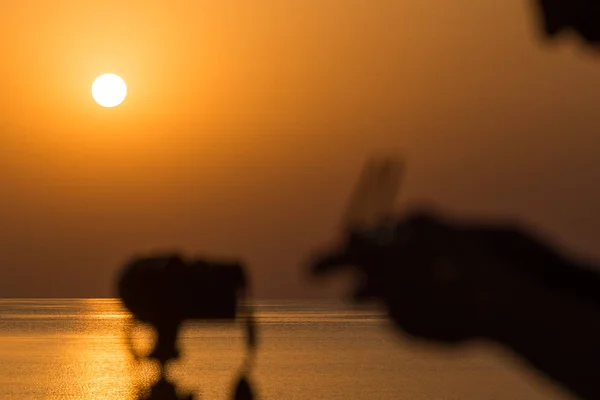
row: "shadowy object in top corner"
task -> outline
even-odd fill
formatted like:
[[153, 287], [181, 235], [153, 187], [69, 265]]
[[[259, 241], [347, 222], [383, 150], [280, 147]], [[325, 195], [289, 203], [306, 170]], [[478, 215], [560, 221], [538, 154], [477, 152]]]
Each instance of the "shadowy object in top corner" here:
[[561, 34], [565, 31], [571, 30], [576, 33], [588, 44], [600, 50], [600, 0], [536, 0], [539, 13], [540, 11], [544, 31], [547, 37], [553, 38]]

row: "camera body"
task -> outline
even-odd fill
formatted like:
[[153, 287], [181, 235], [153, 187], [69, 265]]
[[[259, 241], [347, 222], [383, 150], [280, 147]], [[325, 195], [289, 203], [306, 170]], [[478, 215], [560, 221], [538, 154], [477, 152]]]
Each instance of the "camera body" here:
[[123, 268], [117, 283], [118, 294], [123, 304], [131, 313], [136, 321], [148, 323], [156, 329], [158, 336], [156, 347], [148, 357], [157, 359], [162, 363], [179, 356], [176, 345], [178, 332], [182, 323], [189, 320], [235, 320], [247, 283], [244, 267], [240, 262], [219, 262], [196, 259], [188, 261], [178, 254], [168, 254], [135, 258], [127, 263]]

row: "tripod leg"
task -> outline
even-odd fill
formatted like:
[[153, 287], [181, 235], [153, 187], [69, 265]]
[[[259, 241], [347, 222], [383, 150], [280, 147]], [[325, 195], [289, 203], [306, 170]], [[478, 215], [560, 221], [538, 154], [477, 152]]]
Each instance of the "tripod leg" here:
[[157, 335], [157, 340], [156, 345], [149, 357], [157, 360], [160, 362], [162, 371], [164, 375], [164, 367], [168, 361], [178, 359], [180, 355], [177, 345], [180, 326], [180, 324], [175, 322], [166, 322], [156, 327]]

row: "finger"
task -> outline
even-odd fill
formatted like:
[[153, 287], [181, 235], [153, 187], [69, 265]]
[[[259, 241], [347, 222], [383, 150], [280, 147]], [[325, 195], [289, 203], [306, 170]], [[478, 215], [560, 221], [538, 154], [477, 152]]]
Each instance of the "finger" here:
[[363, 278], [363, 279], [359, 281], [356, 288], [353, 293], [352, 297], [354, 301], [358, 302], [362, 302], [374, 299], [378, 297], [373, 287], [369, 283], [367, 279]]
[[309, 264], [309, 269], [312, 275], [323, 275], [333, 273], [344, 269], [352, 265], [351, 259], [346, 252], [331, 252], [333, 253], [328, 253], [317, 256], [312, 259]]

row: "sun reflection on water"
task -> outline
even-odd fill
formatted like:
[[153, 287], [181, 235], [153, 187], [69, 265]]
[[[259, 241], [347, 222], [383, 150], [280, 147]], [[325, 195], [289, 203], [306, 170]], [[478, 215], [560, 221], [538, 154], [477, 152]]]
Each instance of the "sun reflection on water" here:
[[[54, 388], [54, 396], [49, 392], [49, 399], [63, 399], [67, 393], [69, 398], [101, 400], [133, 400], [137, 398], [141, 386], [149, 386], [156, 378], [158, 369], [149, 363], [137, 364], [128, 353], [123, 334], [125, 326], [131, 323], [128, 313], [122, 309], [119, 301], [114, 299], [84, 299], [79, 302], [78, 319], [73, 329], [79, 334], [61, 339], [62, 350], [58, 358], [58, 369], [51, 373], [56, 380]], [[148, 339], [148, 332], [140, 332], [142, 341]]]
[[[511, 398], [532, 400], [569, 398], [505, 356], [484, 347], [453, 353], [442, 353], [437, 350], [416, 347], [382, 329], [383, 317], [379, 312], [364, 310], [349, 310], [337, 304], [303, 302], [299, 304], [269, 302], [257, 304], [257, 318], [260, 324], [260, 350], [250, 377], [260, 399], [389, 399], [408, 398], [416, 400], [426, 400], [451, 397], [465, 399], [492, 398], [502, 392]], [[116, 299], [12, 299], [0, 301], [0, 400], [132, 400], [139, 398], [137, 388], [150, 386], [158, 377], [156, 366], [148, 362], [136, 365], [128, 353], [122, 330], [131, 321]], [[244, 359], [244, 336], [239, 324], [218, 324], [190, 323], [183, 327], [181, 341], [182, 359], [170, 366], [167, 375], [182, 391], [200, 394], [202, 399], [228, 399]], [[143, 353], [152, 346], [153, 336], [150, 330], [144, 328], [136, 331], [136, 342]]]

